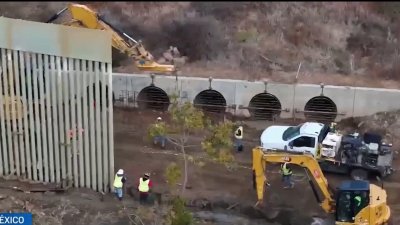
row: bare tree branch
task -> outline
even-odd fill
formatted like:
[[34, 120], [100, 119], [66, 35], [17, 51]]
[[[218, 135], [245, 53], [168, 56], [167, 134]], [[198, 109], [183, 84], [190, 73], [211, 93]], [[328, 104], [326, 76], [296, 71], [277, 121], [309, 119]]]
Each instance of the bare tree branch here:
[[[135, 216], [135, 218], [139, 220], [140, 224], [145, 225], [139, 216], [135, 214], [131, 213], [132, 214], [128, 214], [129, 218], [131, 219], [130, 215], [131, 216]], [[137, 224], [136, 222], [135, 224]]]
[[177, 146], [181, 146], [183, 144], [181, 144], [176, 140], [170, 137], [166, 137], [168, 138], [166, 139], [172, 143]]

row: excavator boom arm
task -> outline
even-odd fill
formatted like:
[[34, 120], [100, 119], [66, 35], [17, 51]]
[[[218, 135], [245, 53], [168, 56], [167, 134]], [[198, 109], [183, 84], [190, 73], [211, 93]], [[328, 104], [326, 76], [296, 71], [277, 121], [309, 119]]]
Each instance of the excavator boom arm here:
[[322, 208], [327, 212], [331, 213], [335, 211], [335, 206], [333, 198], [331, 193], [328, 188], [328, 183], [316, 159], [313, 158], [313, 156], [304, 154], [298, 155], [285, 153], [275, 152], [264, 152], [262, 148], [258, 147], [253, 149], [253, 173], [258, 200], [260, 203], [264, 197], [264, 189], [267, 179], [265, 175], [265, 169], [267, 163], [285, 163], [285, 162], [303, 167], [311, 174], [322, 193], [324, 198], [320, 203]]
[[63, 24], [65, 25], [74, 26], [92, 29], [97, 29], [106, 31], [111, 32], [112, 36], [112, 44], [114, 48], [134, 59], [134, 62], [139, 69], [144, 71], [159, 72], [175, 72], [176, 69], [174, 65], [165, 65], [159, 64], [154, 61], [154, 57], [147, 51], [139, 41], [137, 41], [124, 32], [121, 31], [112, 25], [94, 11], [86, 6], [77, 4], [69, 4], [66, 8], [62, 9], [48, 20], [47, 23], [53, 22], [67, 10], [71, 13], [72, 20]]

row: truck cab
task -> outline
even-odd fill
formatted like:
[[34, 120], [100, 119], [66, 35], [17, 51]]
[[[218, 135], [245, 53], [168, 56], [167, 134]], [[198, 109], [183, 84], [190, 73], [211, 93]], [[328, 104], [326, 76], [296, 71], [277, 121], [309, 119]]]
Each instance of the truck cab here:
[[321, 123], [310, 122], [306, 122], [298, 125], [299, 126], [271, 126], [264, 130], [261, 136], [261, 146], [265, 149], [272, 149], [303, 153], [309, 153], [315, 156], [317, 155], [318, 145], [320, 143], [323, 141], [329, 132], [330, 128], [326, 125]]

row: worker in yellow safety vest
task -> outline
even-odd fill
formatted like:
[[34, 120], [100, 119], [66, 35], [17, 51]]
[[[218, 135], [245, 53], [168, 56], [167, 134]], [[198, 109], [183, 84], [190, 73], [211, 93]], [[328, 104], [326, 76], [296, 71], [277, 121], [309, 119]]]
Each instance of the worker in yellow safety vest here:
[[154, 126], [156, 134], [155, 135], [153, 139], [154, 146], [155, 144], [156, 146], [159, 142], [160, 143], [162, 148], [165, 148], [167, 139], [166, 140], [165, 133], [165, 123], [163, 122], [161, 117], [158, 117]]
[[294, 187], [294, 183], [291, 181], [292, 171], [290, 167], [289, 165], [288, 167], [288, 163], [285, 162], [285, 163], [281, 165], [282, 180], [284, 184], [284, 188], [292, 188]]
[[124, 173], [123, 169], [119, 169], [115, 176], [113, 185], [114, 187], [114, 191], [118, 199], [121, 201], [123, 197], [123, 186], [127, 179], [126, 178], [124, 174]]
[[354, 198], [354, 210], [355, 214], [357, 214], [362, 210], [363, 206], [362, 201], [362, 197], [360, 195], [356, 195]]
[[145, 173], [143, 177], [140, 177], [138, 187], [139, 195], [140, 199], [140, 203], [146, 203], [150, 192], [152, 187], [152, 182], [150, 179], [150, 173]]
[[333, 122], [331, 122], [330, 127], [330, 132], [335, 133], [336, 133], [337, 129], [336, 131], [336, 127], [337, 123]]
[[236, 130], [234, 134], [235, 138], [235, 146], [237, 151], [240, 152], [243, 150], [243, 145], [242, 141], [243, 137], [243, 126], [239, 126]]

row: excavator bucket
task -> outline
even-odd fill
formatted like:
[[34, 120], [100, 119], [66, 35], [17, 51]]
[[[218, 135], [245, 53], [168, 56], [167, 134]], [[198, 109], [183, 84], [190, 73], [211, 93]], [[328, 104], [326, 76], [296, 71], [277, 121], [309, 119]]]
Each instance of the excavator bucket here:
[[153, 62], [141, 64], [140, 62], [137, 62], [136, 65], [139, 69], [143, 71], [154, 72], [158, 72], [162, 73], [167, 72], [174, 72], [176, 71], [175, 66], [171, 65], [163, 65]]

